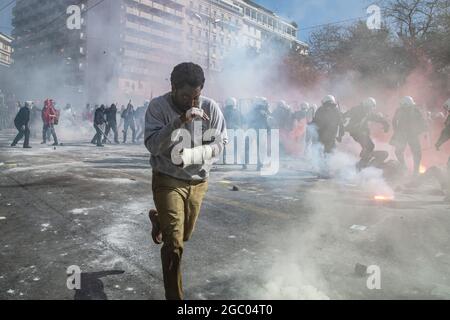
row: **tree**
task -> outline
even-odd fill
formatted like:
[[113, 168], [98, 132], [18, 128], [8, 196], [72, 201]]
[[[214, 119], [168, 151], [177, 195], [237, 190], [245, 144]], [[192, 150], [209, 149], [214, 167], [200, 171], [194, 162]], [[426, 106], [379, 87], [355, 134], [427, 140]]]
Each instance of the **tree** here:
[[339, 26], [327, 25], [312, 33], [309, 40], [310, 54], [318, 69], [327, 73], [331, 73], [336, 67], [340, 59], [340, 47], [344, 39], [344, 28]]
[[412, 41], [415, 41], [424, 37], [437, 25], [436, 12], [439, 8], [439, 4], [443, 0], [386, 0], [382, 2], [385, 16], [396, 26], [398, 36], [403, 39], [408, 39]]

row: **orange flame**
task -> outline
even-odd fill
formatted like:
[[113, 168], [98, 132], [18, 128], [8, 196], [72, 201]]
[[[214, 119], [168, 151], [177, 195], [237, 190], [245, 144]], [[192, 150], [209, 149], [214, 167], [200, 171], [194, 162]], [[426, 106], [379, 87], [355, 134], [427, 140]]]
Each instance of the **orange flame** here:
[[420, 174], [425, 174], [427, 170], [427, 168], [425, 166], [421, 165], [419, 171]]
[[386, 196], [380, 195], [376, 195], [375, 197], [374, 195], [374, 200], [379, 201], [390, 201], [394, 200], [394, 197], [392, 196]]

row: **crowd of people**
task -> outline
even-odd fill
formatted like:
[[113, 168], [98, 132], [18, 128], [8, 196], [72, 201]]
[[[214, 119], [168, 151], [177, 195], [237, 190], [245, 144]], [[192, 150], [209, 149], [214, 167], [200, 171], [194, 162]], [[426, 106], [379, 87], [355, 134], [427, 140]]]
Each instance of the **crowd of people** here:
[[[122, 106], [120, 112], [117, 108], [117, 104], [112, 104], [108, 107], [105, 105], [95, 105], [87, 104], [85, 110], [79, 115], [74, 109], [71, 104], [67, 104], [62, 110], [56, 106], [56, 102], [52, 99], [46, 99], [43, 103], [42, 108], [38, 107], [39, 102], [27, 101], [23, 103], [17, 102], [15, 107], [7, 111], [2, 119], [8, 119], [3, 129], [10, 128], [9, 122], [14, 125], [18, 133], [11, 145], [13, 147], [17, 146], [23, 138], [23, 148], [31, 148], [30, 141], [31, 138], [35, 139], [42, 135], [42, 145], [52, 141], [52, 146], [60, 146], [56, 130], [57, 126], [62, 126], [61, 130], [74, 129], [87, 124], [94, 126], [95, 134], [90, 143], [102, 148], [107, 143], [111, 143], [120, 144], [119, 137], [119, 130], [122, 129], [122, 143], [125, 144], [129, 141], [134, 144], [142, 140], [144, 135], [144, 131], [145, 113], [149, 103], [147, 100], [143, 106], [135, 108], [130, 100], [127, 107]], [[113, 142], [109, 139], [112, 134]], [[131, 139], [128, 138], [131, 131]], [[11, 117], [12, 114], [16, 115]]]
[[[298, 110], [294, 110], [284, 101], [279, 101], [271, 113], [267, 98], [256, 98], [251, 112], [246, 115], [241, 114], [236, 98], [228, 98], [224, 106], [224, 114], [228, 129], [280, 129], [280, 146], [282, 151], [287, 152], [293, 141], [301, 137], [305, 155], [315, 146], [321, 149], [321, 154], [325, 156], [330, 154], [336, 149], [337, 143], [341, 143], [343, 138], [347, 133], [361, 147], [359, 169], [371, 166], [382, 168], [389, 155], [388, 151], [382, 150], [376, 150], [376, 146], [370, 130], [370, 123], [379, 123], [386, 134], [393, 130], [392, 138], [389, 143], [395, 148], [396, 158], [401, 167], [406, 168], [405, 153], [406, 147], [409, 146], [414, 162], [414, 175], [419, 174], [422, 158], [422, 148], [420, 140], [420, 136], [429, 130], [428, 125], [429, 115], [424, 113], [417, 105], [414, 99], [408, 96], [402, 98], [392, 120], [377, 111], [377, 102], [375, 98], [369, 97], [353, 108], [347, 111], [342, 111], [334, 96], [328, 94], [321, 102], [320, 108], [316, 104], [302, 103]], [[450, 99], [443, 105], [443, 112], [439, 112], [440, 117], [447, 112], [447, 119], [439, 139], [435, 144], [437, 150], [450, 139]], [[304, 125], [299, 135], [296, 129], [300, 126]]]
[[[303, 152], [306, 156], [315, 146], [319, 146], [323, 155], [331, 154], [346, 133], [361, 147], [359, 170], [369, 166], [383, 167], [390, 153], [384, 150], [377, 150], [370, 131], [369, 123], [379, 123], [387, 134], [393, 128], [393, 133], [390, 144], [395, 147], [395, 153], [398, 163], [406, 169], [405, 150], [408, 145], [414, 159], [414, 173], [418, 175], [422, 160], [421, 134], [427, 131], [427, 118], [416, 104], [413, 98], [409, 96], [402, 98], [394, 117], [391, 121], [377, 110], [377, 102], [373, 97], [368, 98], [355, 107], [347, 111], [342, 111], [333, 95], [327, 95], [319, 106], [305, 102], [295, 109], [282, 100], [271, 107], [267, 99], [262, 97], [253, 98], [246, 114], [236, 98], [228, 97], [221, 107], [228, 130], [248, 129], [269, 130], [278, 129], [280, 134], [280, 146], [282, 154], [289, 154], [301, 144], [303, 145]], [[131, 100], [119, 110], [116, 102], [108, 106], [87, 104], [84, 111], [79, 117], [69, 103], [61, 112], [53, 99], [46, 99], [43, 104], [43, 108], [39, 109], [34, 102], [17, 103], [18, 111], [13, 121], [18, 133], [11, 146], [16, 146], [23, 138], [23, 148], [30, 148], [30, 137], [37, 138], [41, 126], [42, 144], [53, 141], [53, 146], [59, 145], [56, 127], [63, 116], [65, 120], [65, 125], [78, 126], [80, 122], [93, 124], [95, 133], [90, 143], [102, 148], [105, 144], [117, 144], [130, 142], [135, 145], [145, 137], [145, 117], [150, 101], [146, 101], [142, 106], [135, 108]], [[450, 137], [450, 99], [444, 105], [443, 112], [447, 112], [447, 119], [440, 137], [436, 144], [437, 151]], [[258, 171], [263, 166], [258, 158]], [[119, 132], [120, 128], [122, 135], [121, 142]]]
[[[117, 107], [117, 103], [113, 103], [108, 107], [103, 104], [99, 106], [97, 104], [93, 109], [90, 104], [86, 104], [86, 110], [83, 116], [84, 120], [92, 121], [96, 133], [90, 142], [98, 147], [102, 147], [107, 143], [120, 144], [119, 137], [119, 128], [123, 128], [122, 132], [123, 136], [122, 143], [125, 144], [130, 140], [132, 144], [135, 144], [142, 140], [144, 135], [145, 114], [150, 101], [146, 101], [143, 106], [135, 108], [131, 101], [131, 99], [125, 108], [124, 104], [119, 111]], [[113, 135], [113, 142], [109, 139], [111, 132]], [[116, 120], [119, 113], [120, 117], [119, 122]], [[129, 137], [129, 132], [131, 132], [131, 140]]]

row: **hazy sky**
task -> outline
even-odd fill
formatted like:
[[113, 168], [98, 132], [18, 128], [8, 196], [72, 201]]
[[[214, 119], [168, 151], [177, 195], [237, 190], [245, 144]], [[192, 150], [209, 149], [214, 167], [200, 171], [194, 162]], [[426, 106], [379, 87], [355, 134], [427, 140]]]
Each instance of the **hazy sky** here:
[[[288, 0], [253, 0], [258, 3], [273, 11], [280, 16], [296, 22], [300, 26], [299, 39], [304, 41], [308, 40], [310, 32], [314, 30], [309, 27], [332, 22], [342, 21], [348, 19], [367, 16], [366, 9], [376, 0]], [[307, 30], [300, 30], [303, 28], [308, 28]]]
[[[344, 20], [357, 17], [365, 16], [366, 8], [375, 1], [365, 0], [275, 0], [253, 0], [266, 7], [281, 16], [297, 22], [300, 29], [321, 24]], [[0, 32], [11, 34], [11, 11], [13, 4], [0, 13]], [[300, 40], [307, 41], [310, 32], [314, 29], [300, 30], [299, 36]], [[0, 0], [0, 9], [7, 4], [12, 0]]]

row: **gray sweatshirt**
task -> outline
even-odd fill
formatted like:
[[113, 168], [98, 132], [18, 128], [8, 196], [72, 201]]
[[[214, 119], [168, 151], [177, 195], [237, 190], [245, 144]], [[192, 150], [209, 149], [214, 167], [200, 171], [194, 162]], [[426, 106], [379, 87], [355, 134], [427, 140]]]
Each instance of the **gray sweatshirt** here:
[[[211, 170], [212, 162], [192, 165], [185, 168], [175, 165], [172, 159], [172, 151], [175, 147], [179, 148], [180, 144], [180, 138], [189, 133], [189, 141], [184, 140], [182, 145], [189, 144], [188, 148], [192, 148], [204, 145], [210, 145], [213, 149], [216, 156], [214, 160], [217, 161], [225, 146], [228, 140], [225, 121], [224, 117], [216, 102], [211, 99], [204, 97], [200, 97], [200, 108], [204, 110], [211, 120], [208, 121], [196, 120], [190, 123], [182, 123], [180, 117], [182, 113], [172, 102], [171, 93], [165, 95], [152, 100], [147, 110], [145, 122], [145, 145], [151, 154], [150, 163], [153, 169], [160, 173], [165, 174], [177, 179], [188, 181], [200, 181], [208, 179]], [[213, 138], [203, 137], [206, 131], [213, 132]], [[183, 133], [178, 129], [185, 129]]]

